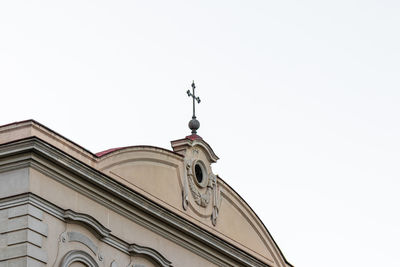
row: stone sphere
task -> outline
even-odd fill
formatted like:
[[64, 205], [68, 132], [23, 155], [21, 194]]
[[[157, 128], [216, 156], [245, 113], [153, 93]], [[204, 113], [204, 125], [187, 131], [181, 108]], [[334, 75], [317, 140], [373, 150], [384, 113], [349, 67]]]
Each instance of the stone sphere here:
[[190, 120], [190, 121], [188, 125], [191, 130], [195, 132], [198, 128], [199, 130], [200, 124], [200, 123], [197, 119], [194, 119]]

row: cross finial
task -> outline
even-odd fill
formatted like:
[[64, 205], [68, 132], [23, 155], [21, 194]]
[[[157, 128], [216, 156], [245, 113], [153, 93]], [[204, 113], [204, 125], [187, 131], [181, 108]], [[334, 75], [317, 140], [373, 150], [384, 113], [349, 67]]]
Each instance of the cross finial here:
[[195, 115], [195, 102], [199, 103], [201, 102], [200, 98], [195, 95], [195, 89], [196, 87], [194, 81], [193, 81], [191, 85], [192, 87], [192, 91], [191, 93], [189, 89], [187, 92], [188, 96], [193, 98], [193, 112], [192, 119], [189, 123], [189, 127], [192, 131], [192, 134], [197, 134], [197, 130], [200, 126], [200, 124]]

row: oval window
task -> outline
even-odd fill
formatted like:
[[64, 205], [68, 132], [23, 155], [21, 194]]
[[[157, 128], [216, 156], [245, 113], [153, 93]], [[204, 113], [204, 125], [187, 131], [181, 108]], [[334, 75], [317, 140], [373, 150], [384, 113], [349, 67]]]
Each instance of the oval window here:
[[201, 160], [197, 160], [194, 164], [192, 168], [193, 172], [193, 178], [195, 182], [199, 187], [203, 188], [207, 186], [208, 182], [208, 177], [207, 170], [204, 164]]
[[195, 167], [195, 175], [198, 183], [201, 184], [202, 184], [203, 180], [203, 169], [201, 165], [200, 164], [196, 164]]

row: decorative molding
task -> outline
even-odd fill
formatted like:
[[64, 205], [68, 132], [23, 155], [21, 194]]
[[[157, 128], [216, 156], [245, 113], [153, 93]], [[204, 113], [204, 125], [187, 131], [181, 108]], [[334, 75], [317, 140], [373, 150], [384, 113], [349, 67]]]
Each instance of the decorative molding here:
[[205, 174], [207, 178], [206, 184], [206, 188], [203, 194], [195, 181], [196, 178], [193, 172], [194, 167], [197, 161], [188, 158], [185, 162], [185, 170], [184, 185], [187, 185], [182, 189], [183, 202], [183, 206], [186, 211], [189, 202], [188, 191], [190, 190], [193, 198], [197, 205], [206, 208], [212, 200], [212, 212], [210, 216], [213, 225], [216, 226], [217, 220], [219, 214], [219, 210], [222, 200], [219, 187], [217, 181], [217, 177], [212, 173], [207, 173]]
[[184, 155], [186, 153], [182, 152], [188, 148], [186, 147], [192, 147], [197, 146], [202, 147], [202, 148], [206, 153], [207, 158], [211, 161], [210, 162], [214, 163], [219, 159], [212, 149], [211, 146], [202, 139], [200, 139], [192, 140], [188, 138], [183, 138], [185, 139], [182, 139], [171, 141], [171, 145], [175, 153], [176, 152]]
[[98, 253], [98, 248], [90, 238], [89, 238], [85, 235], [78, 232], [67, 232], [68, 241], [71, 242], [78, 242], [83, 244], [89, 248], [93, 253], [97, 255]]
[[213, 192], [213, 185], [211, 179], [208, 179], [207, 187], [205, 192], [204, 193], [200, 192], [200, 191], [194, 180], [195, 178], [193, 173], [193, 169], [195, 164], [196, 163], [191, 160], [187, 160], [185, 165], [186, 167], [186, 177], [185, 177], [188, 181], [189, 187], [192, 194], [192, 196], [197, 204], [202, 207], [207, 207], [210, 201], [212, 190]]
[[97, 263], [87, 252], [78, 250], [71, 250], [73, 251], [69, 251], [64, 257], [60, 265], [60, 267], [68, 267], [71, 263], [76, 262], [81, 262], [85, 264], [89, 267], [99, 267], [99, 265]]
[[135, 244], [131, 244], [128, 249], [129, 252], [133, 255], [141, 255], [149, 257], [155, 261], [160, 265], [163, 267], [168, 267], [172, 266], [172, 263], [155, 250], [151, 248], [142, 246]]
[[[105, 227], [95, 219], [88, 215], [76, 212], [70, 209], [64, 210], [30, 193], [26, 193], [15, 197], [0, 199], [0, 210], [4, 207], [8, 207], [11, 212], [7, 214], [14, 214], [16, 209], [20, 209], [21, 206], [13, 206], [22, 204], [23, 202], [24, 206], [33, 204], [32, 208], [23, 210], [39, 210], [41, 214], [43, 212], [37, 208], [40, 208], [52, 215], [68, 223], [77, 223], [89, 229], [95, 230], [95, 233], [99, 235], [100, 240], [125, 253], [131, 255], [142, 255], [152, 259], [163, 267], [173, 266], [171, 262], [158, 252], [152, 248], [141, 246], [137, 244], [130, 244], [119, 239], [112, 235], [110, 230]], [[69, 232], [63, 232], [60, 236], [60, 243], [71, 242], [78, 242], [83, 244], [89, 248], [98, 258], [101, 261], [103, 261], [103, 257], [98, 248], [90, 238], [83, 234], [78, 232], [71, 231]]]
[[96, 232], [99, 236], [103, 238], [109, 236], [111, 230], [108, 229], [101, 224], [95, 219], [92, 216], [72, 211], [72, 210], [69, 209], [64, 211], [63, 217], [66, 221], [77, 222], [84, 224], [88, 226]]
[[210, 176], [210, 180], [213, 180], [213, 184], [214, 188], [213, 193], [213, 209], [211, 217], [212, 223], [215, 227], [216, 226], [220, 208], [222, 200], [220, 188], [217, 181], [217, 177], [213, 174], [211, 172]]
[[[275, 263], [268, 264], [232, 245], [153, 202], [105, 175], [43, 141], [36, 136], [11, 143], [0, 145], [0, 171], [19, 169], [25, 167], [31, 167], [45, 174], [63, 184], [139, 224], [144, 227], [168, 239], [219, 266], [271, 266]], [[0, 207], [11, 206], [16, 204], [29, 203], [47, 212], [60, 219], [65, 220], [63, 210], [33, 194], [28, 193], [0, 200]], [[111, 235], [103, 237], [102, 241], [115, 247], [122, 251], [127, 252], [129, 244]], [[6, 158], [9, 154], [14, 156]], [[280, 264], [276, 266], [285, 266]]]
[[[69, 209], [69, 210], [64, 211], [64, 219], [68, 222], [77, 222], [86, 226], [96, 231], [96, 233], [100, 235], [100, 240], [105, 241], [105, 237], [110, 237], [111, 230], [107, 229], [100, 223], [92, 217], [88, 215], [80, 213], [75, 212]], [[142, 255], [146, 256], [152, 259], [158, 263], [163, 267], [167, 267], [172, 266], [171, 262], [169, 261], [157, 251], [151, 248], [138, 245], [139, 244], [128, 244], [124, 242], [126, 244], [121, 244], [121, 241], [115, 239], [113, 240], [119, 242], [119, 248], [124, 247], [124, 252], [135, 255], [135, 254]], [[98, 252], [98, 248], [91, 239], [84, 235], [80, 233], [76, 232], [67, 232], [66, 234], [69, 242], [73, 242], [74, 241], [79, 242], [85, 245], [96, 255], [98, 255], [99, 260], [102, 261], [102, 255]]]

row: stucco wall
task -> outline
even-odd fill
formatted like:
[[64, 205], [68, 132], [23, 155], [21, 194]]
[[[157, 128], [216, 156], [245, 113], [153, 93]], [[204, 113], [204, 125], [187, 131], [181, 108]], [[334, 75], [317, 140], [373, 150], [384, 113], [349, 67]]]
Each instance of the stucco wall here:
[[[136, 263], [137, 267], [150, 266], [255, 266], [280, 267], [289, 266], [275, 243], [263, 224], [242, 198], [220, 178], [212, 172], [211, 166], [218, 158], [207, 143], [200, 139], [185, 138], [171, 142], [174, 151], [148, 146], [127, 147], [97, 156], [34, 121], [26, 121], [0, 127], [0, 266], [41, 266], [46, 264], [51, 266], [70, 265], [78, 267], [76, 258], [90, 266], [104, 266], [117, 267]], [[202, 167], [203, 181], [199, 181], [195, 168], [199, 163]]]

